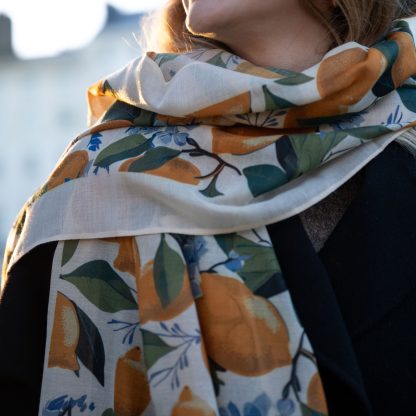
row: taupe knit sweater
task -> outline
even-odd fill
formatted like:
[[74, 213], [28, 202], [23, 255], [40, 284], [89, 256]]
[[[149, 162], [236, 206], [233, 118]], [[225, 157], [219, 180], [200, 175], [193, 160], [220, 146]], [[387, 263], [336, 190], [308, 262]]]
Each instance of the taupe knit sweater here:
[[325, 242], [332, 232], [354, 198], [361, 186], [364, 172], [365, 171], [361, 170], [335, 191], [319, 202], [308, 209], [299, 214], [304, 227], [317, 253], [322, 248]]

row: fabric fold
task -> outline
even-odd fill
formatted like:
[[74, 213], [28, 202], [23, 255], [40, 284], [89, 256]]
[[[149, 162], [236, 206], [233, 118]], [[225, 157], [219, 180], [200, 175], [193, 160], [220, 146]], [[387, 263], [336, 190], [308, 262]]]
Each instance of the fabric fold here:
[[[225, 50], [208, 47], [180, 54], [149, 52], [94, 84], [88, 91], [90, 126], [69, 144], [51, 175], [23, 207], [9, 235], [3, 267], [2, 293], [9, 283], [10, 270], [31, 250], [43, 243], [59, 240], [53, 261], [40, 415], [77, 408], [100, 412], [100, 416], [144, 413], [149, 416], [185, 415], [188, 406], [200, 408], [204, 415], [279, 414], [327, 414], [327, 401], [308, 332], [297, 317], [285, 276], [265, 226], [286, 221], [328, 196], [397, 140], [413, 153], [412, 129], [416, 126], [416, 17], [395, 21], [383, 40], [369, 47], [350, 42], [328, 51], [320, 62], [302, 72], [259, 66]], [[359, 379], [353, 363], [343, 379], [353, 389]], [[344, 335], [339, 333], [332, 346], [349, 345]], [[364, 409], [366, 405], [358, 386], [354, 392]], [[329, 364], [335, 357], [328, 351], [320, 357]], [[127, 330], [121, 342], [113, 334]], [[315, 332], [315, 343], [323, 333]]]

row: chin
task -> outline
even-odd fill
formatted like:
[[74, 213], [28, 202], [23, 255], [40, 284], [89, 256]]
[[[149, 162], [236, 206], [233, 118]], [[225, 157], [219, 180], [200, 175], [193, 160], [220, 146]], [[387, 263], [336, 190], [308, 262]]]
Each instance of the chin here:
[[214, 32], [215, 30], [215, 25], [210, 23], [209, 19], [199, 18], [192, 18], [192, 16], [188, 16], [190, 17], [186, 20], [186, 25], [188, 30], [192, 33], [197, 35], [201, 35], [208, 36]]

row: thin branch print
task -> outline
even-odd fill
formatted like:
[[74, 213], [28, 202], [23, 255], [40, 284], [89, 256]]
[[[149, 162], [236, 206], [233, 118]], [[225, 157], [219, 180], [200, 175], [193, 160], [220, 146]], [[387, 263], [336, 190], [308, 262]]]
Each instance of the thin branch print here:
[[[206, 178], [218, 174], [218, 169], [220, 172], [224, 167], [228, 167], [234, 170], [241, 176], [242, 174], [240, 170], [236, 167], [224, 161], [221, 157], [216, 154], [201, 148], [197, 142], [189, 136], [186, 140], [188, 144], [194, 147], [194, 149], [184, 149], [180, 152], [187, 153], [194, 157], [205, 156], [212, 158], [218, 161], [219, 165], [214, 171], [207, 175], [198, 177], [196, 178], [201, 179]], [[220, 171], [219, 167], [221, 167]]]
[[180, 325], [176, 323], [170, 328], [161, 321], [160, 326], [166, 332], [154, 333], [154, 334], [162, 338], [166, 338], [182, 340], [183, 341], [174, 346], [175, 350], [182, 349], [182, 350], [175, 362], [170, 366], [154, 372], [150, 374], [149, 379], [150, 382], [154, 382], [154, 388], [170, 377], [170, 386], [172, 390], [180, 386], [180, 382], [178, 372], [189, 366], [189, 361], [187, 355], [188, 351], [194, 344], [198, 345], [201, 340], [200, 330], [196, 329], [196, 335], [188, 334], [181, 329]]
[[132, 344], [136, 330], [139, 326], [139, 322], [136, 322], [132, 323], [113, 319], [106, 324], [123, 325], [120, 327], [112, 330], [115, 332], [127, 330], [127, 331], [124, 335], [122, 341], [123, 344], [127, 342], [129, 343], [127, 344]]

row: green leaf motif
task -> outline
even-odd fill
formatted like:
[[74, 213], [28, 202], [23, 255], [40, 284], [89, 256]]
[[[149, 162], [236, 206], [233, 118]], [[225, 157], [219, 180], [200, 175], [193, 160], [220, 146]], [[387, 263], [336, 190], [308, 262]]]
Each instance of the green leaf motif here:
[[374, 48], [379, 50], [383, 54], [386, 59], [387, 63], [387, 68], [372, 89], [373, 94], [378, 97], [386, 95], [395, 89], [392, 73], [392, 67], [397, 59], [399, 52], [399, 48], [398, 44], [394, 41], [385, 41], [374, 46]]
[[279, 69], [277, 69], [273, 72], [277, 72], [279, 74], [284, 76], [285, 77], [274, 81], [276, 83], [281, 85], [290, 86], [305, 84], [306, 83], [315, 79], [302, 73], [291, 71]]
[[305, 135], [290, 135], [290, 139], [293, 147], [298, 158], [298, 171], [295, 176], [298, 176], [320, 165], [326, 154], [348, 136], [348, 133], [343, 131], [333, 131], [335, 132], [323, 133], [321, 135], [318, 133], [313, 133]]
[[84, 264], [69, 274], [59, 276], [63, 279], [75, 285], [85, 297], [102, 311], [111, 313], [123, 310], [132, 310], [137, 309], [137, 304], [130, 291], [128, 286], [106, 261], [100, 260], [95, 260]]
[[206, 189], [202, 190], [199, 190], [200, 193], [205, 196], [211, 198], [218, 196], [225, 195], [219, 191], [218, 190], [216, 187], [216, 184], [218, 176], [215, 176]]
[[103, 412], [101, 416], [117, 416], [114, 412], [114, 410], [110, 408], [107, 409]]
[[287, 176], [288, 180], [295, 178], [297, 173], [298, 161], [297, 155], [294, 150], [288, 135], [283, 136], [275, 142], [276, 156], [277, 159], [285, 171]]
[[327, 416], [327, 415], [312, 409], [302, 403], [300, 403], [301, 406], [302, 416]]
[[177, 58], [177, 55], [172, 53], [157, 53], [157, 54], [154, 60], [159, 64], [159, 66], [163, 65], [164, 63], [168, 62]]
[[265, 101], [266, 106], [264, 111], [268, 111], [278, 109], [283, 109], [290, 108], [294, 106], [294, 104], [282, 98], [275, 95], [265, 86], [263, 86], [263, 90]]
[[135, 126], [146, 126], [146, 127], [154, 125], [154, 121], [156, 117], [156, 113], [143, 109], [139, 109], [139, 111], [135, 118], [134, 118], [133, 122]]
[[177, 348], [172, 347], [167, 344], [157, 335], [151, 332], [141, 328], [142, 338], [143, 336], [144, 355], [145, 365], [148, 370], [162, 357], [168, 354]]
[[80, 334], [78, 344], [76, 350], [76, 354], [85, 367], [89, 369], [103, 387], [104, 385], [104, 375], [105, 355], [103, 342], [100, 334], [96, 326], [88, 316], [78, 306], [74, 304], [78, 318], [80, 327]]
[[226, 68], [227, 66], [222, 57], [224, 53], [225, 52], [220, 52], [206, 62], [208, 63], [219, 67]]
[[298, 118], [297, 121], [300, 127], [308, 128], [310, 127], [314, 127], [314, 130], [318, 126], [324, 124], [334, 124], [346, 122], [348, 123], [352, 117], [357, 116], [361, 114], [360, 112], [354, 112], [352, 113], [344, 114], [331, 116], [327, 116], [307, 118]]
[[168, 161], [178, 156], [181, 152], [181, 151], [162, 146], [158, 147], [152, 148], [147, 151], [140, 159], [136, 160], [130, 165], [128, 170], [131, 172], [141, 172], [156, 169], [164, 165]]
[[273, 248], [261, 245], [234, 233], [227, 234], [215, 235], [216, 242], [221, 248], [227, 256], [232, 250], [240, 256], [247, 256], [244, 265], [241, 269], [235, 272], [244, 280], [246, 285], [253, 293], [267, 282], [270, 278], [277, 278], [277, 274], [281, 272], [280, 266], [277, 261]]
[[152, 146], [152, 140], [145, 137], [140, 134], [133, 134], [135, 135], [128, 136], [121, 139], [103, 149], [97, 156], [94, 162], [94, 166], [105, 168], [118, 161], [137, 156], [143, 153]]
[[399, 94], [402, 101], [406, 108], [414, 113], [416, 113], [416, 86], [405, 85], [397, 89], [397, 91]]
[[63, 266], [71, 259], [75, 252], [79, 243], [79, 240], [66, 240], [64, 243], [61, 266]]
[[370, 126], [344, 130], [344, 132], [354, 137], [356, 137], [360, 139], [369, 140], [380, 136], [384, 134], [387, 134], [392, 132], [392, 130], [385, 126], [381, 125], [377, 125], [375, 126]]
[[116, 120], [125, 120], [132, 121], [136, 118], [139, 113], [140, 109], [127, 103], [120, 101], [115, 101], [109, 108], [105, 113], [101, 120], [104, 122]]
[[166, 308], [179, 294], [183, 286], [185, 267], [184, 263], [180, 255], [167, 244], [164, 233], [162, 235], [161, 240], [155, 256], [154, 267], [154, 279], [155, 287], [163, 308]]
[[288, 182], [287, 176], [285, 172], [281, 169], [276, 166], [272, 165], [262, 164], [264, 165], [256, 165], [248, 167], [243, 169], [243, 173], [247, 179], [249, 188], [253, 196], [256, 197], [273, 190]]
[[108, 90], [115, 98], [116, 96], [116, 91], [113, 89], [108, 80], [105, 80], [102, 87], [103, 93], [106, 93]]

